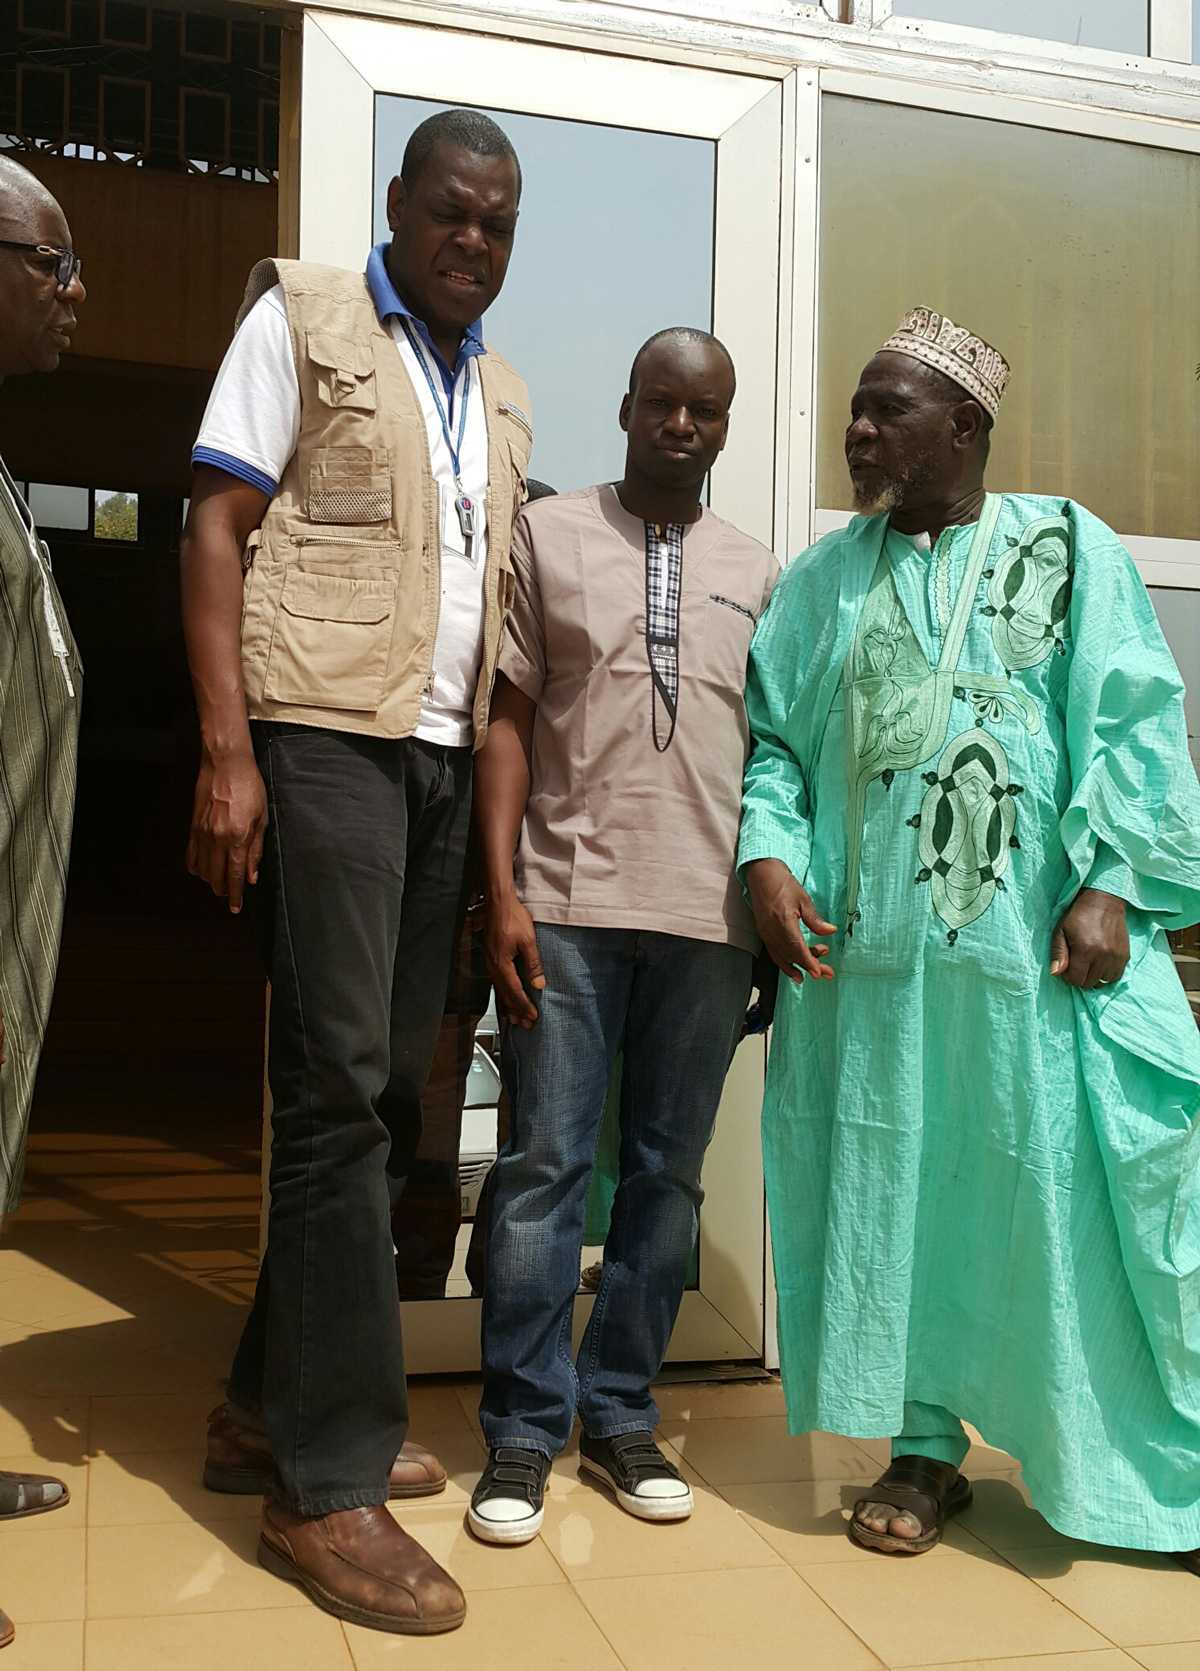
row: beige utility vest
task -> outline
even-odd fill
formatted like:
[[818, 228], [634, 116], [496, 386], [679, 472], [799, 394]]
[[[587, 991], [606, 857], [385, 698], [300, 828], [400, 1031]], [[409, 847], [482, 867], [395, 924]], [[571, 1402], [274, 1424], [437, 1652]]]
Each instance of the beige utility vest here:
[[[383, 737], [406, 737], [415, 730], [430, 683], [441, 593], [439, 503], [422, 411], [395, 342], [378, 317], [364, 275], [315, 264], [269, 259], [252, 269], [238, 321], [276, 283], [283, 286], [301, 400], [299, 440], [261, 525], [247, 546], [242, 625], [243, 676], [249, 716]], [[487, 551], [482, 665], [473, 707], [476, 748], [483, 740], [505, 617], [515, 585], [510, 555], [512, 525], [524, 499], [532, 437], [527, 386], [499, 356], [489, 352], [477, 358], [488, 432]]]

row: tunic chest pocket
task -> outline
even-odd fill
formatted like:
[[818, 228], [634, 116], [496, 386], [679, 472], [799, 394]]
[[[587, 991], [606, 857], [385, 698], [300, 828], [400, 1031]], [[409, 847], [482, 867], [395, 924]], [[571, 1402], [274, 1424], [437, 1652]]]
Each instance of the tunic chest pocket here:
[[355, 526], [390, 521], [392, 514], [392, 478], [389, 452], [362, 447], [328, 447], [314, 450], [309, 468], [307, 512], [309, 520], [315, 523]]
[[273, 702], [357, 711], [375, 711], [382, 700], [390, 650], [397, 580], [395, 574], [369, 579], [291, 569], [285, 577], [274, 627], [264, 685], [264, 697]]
[[756, 623], [755, 612], [733, 592], [727, 593], [705, 588], [698, 619], [702, 626], [701, 640], [695, 651], [687, 645], [688, 659], [702, 669], [709, 679], [726, 687], [731, 695], [741, 701], [745, 685], [750, 646]]
[[315, 372], [319, 397], [325, 405], [337, 409], [374, 413], [378, 407], [374, 359], [369, 342], [364, 342], [326, 332], [310, 332], [306, 336], [308, 355]]

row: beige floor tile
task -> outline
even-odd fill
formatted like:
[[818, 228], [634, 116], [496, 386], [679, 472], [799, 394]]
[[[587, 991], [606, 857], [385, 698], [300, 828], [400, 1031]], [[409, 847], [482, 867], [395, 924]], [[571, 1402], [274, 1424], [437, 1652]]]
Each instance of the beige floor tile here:
[[972, 1479], [974, 1495], [971, 1507], [963, 1513], [958, 1522], [984, 1543], [1002, 1553], [1023, 1549], [1054, 1547], [1089, 1548], [1055, 1531], [1032, 1506], [1027, 1487], [1018, 1473], [989, 1476], [976, 1474]]
[[[487, 1461], [487, 1452], [481, 1440], [462, 1419], [456, 1428], [452, 1427], [433, 1432], [413, 1426], [413, 1439], [426, 1445], [437, 1456], [448, 1475], [447, 1489], [439, 1498], [429, 1501], [440, 1506], [457, 1505], [460, 1511], [467, 1502]], [[423, 1501], [417, 1498], [414, 1507]]]
[[162, 1395], [106, 1396], [94, 1398], [92, 1405], [91, 1445], [95, 1452], [190, 1450], [198, 1459], [202, 1457], [205, 1443], [207, 1414], [223, 1399], [220, 1389], [213, 1387], [204, 1391]]
[[871, 1562], [804, 1567], [803, 1576], [834, 1610], [891, 1667], [914, 1667], [977, 1657], [982, 1646], [995, 1658], [1074, 1652], [1110, 1646], [1095, 1630], [1029, 1583], [997, 1557], [948, 1551], [942, 1560], [879, 1557]]
[[8, 1523], [0, 1528], [0, 1602], [15, 1622], [51, 1622], [81, 1620], [84, 1616], [86, 1531], [82, 1528], [50, 1529], [36, 1536], [25, 1536], [17, 1523]]
[[357, 1671], [376, 1671], [377, 1667], [411, 1665], [421, 1651], [439, 1671], [511, 1671], [518, 1663], [541, 1671], [621, 1671], [621, 1663], [574, 1591], [565, 1585], [529, 1589], [477, 1592], [470, 1597], [465, 1626], [426, 1645], [348, 1625], [346, 1632]]
[[852, 1441], [823, 1433], [790, 1436], [785, 1417], [751, 1416], [738, 1420], [708, 1419], [685, 1422], [668, 1420], [663, 1423], [662, 1434], [711, 1485], [776, 1482], [795, 1479], [858, 1478], [864, 1473], [864, 1458]]
[[1082, 1555], [1079, 1545], [1062, 1548], [1013, 1551], [1008, 1558], [1047, 1591], [1119, 1645], [1171, 1644], [1200, 1639], [1200, 1579], [1161, 1556], [1083, 1546], [1090, 1552]]
[[258, 1566], [255, 1554], [258, 1535], [257, 1522], [242, 1520], [213, 1525], [189, 1524], [92, 1528], [88, 1534], [88, 1618], [111, 1618], [312, 1606], [298, 1587], [274, 1577]]
[[[721, 1487], [721, 1496], [793, 1567], [872, 1560], [877, 1557], [853, 1544], [845, 1533], [853, 1505], [872, 1481], [865, 1476], [859, 1480], [794, 1481]], [[927, 1557], [934, 1560], [954, 1549], [981, 1554], [984, 1546], [963, 1529], [958, 1521], [952, 1521], [942, 1542]]]
[[486, 1545], [475, 1539], [466, 1528], [463, 1504], [414, 1508], [395, 1502], [390, 1507], [395, 1518], [468, 1592], [566, 1583], [564, 1575], [541, 1538], [522, 1546], [502, 1548]]
[[257, 1517], [262, 1509], [260, 1497], [227, 1495], [206, 1491], [201, 1479], [202, 1457], [197, 1451], [174, 1450], [97, 1455], [91, 1462], [87, 1524], [93, 1527], [131, 1526], [194, 1521], [213, 1522]]
[[[47, 1461], [46, 1472], [52, 1471], [50, 1463], [80, 1464], [86, 1456], [89, 1439], [89, 1401], [83, 1397], [49, 1398], [14, 1391], [6, 1383], [0, 1404], [0, 1452], [7, 1454], [33, 1454]], [[7, 1359], [4, 1365], [6, 1382], [8, 1366]]]
[[1132, 1662], [1148, 1671], [1195, 1671], [1200, 1664], [1200, 1639], [1171, 1645], [1141, 1646], [1128, 1650]]
[[432, 1441], [433, 1437], [447, 1431], [456, 1432], [471, 1424], [459, 1395], [460, 1389], [457, 1383], [449, 1382], [410, 1380], [409, 1385], [409, 1429], [413, 1439], [436, 1449]]
[[480, 1435], [482, 1434], [479, 1417], [480, 1383], [477, 1377], [456, 1386], [455, 1391], [466, 1420], [473, 1431]]
[[272, 1610], [217, 1613], [170, 1618], [90, 1619], [86, 1626], [86, 1671], [215, 1671], [222, 1667], [239, 1667], [251, 1671], [267, 1671], [268, 1666], [288, 1671], [352, 1671], [353, 1663], [340, 1622], [310, 1606], [305, 1612]]
[[653, 1387], [653, 1395], [659, 1410], [662, 1424], [667, 1425], [683, 1420], [729, 1419], [763, 1416], [780, 1416], [786, 1412], [781, 1382], [773, 1378], [767, 1382], [716, 1384], [673, 1384]]
[[82, 1622], [30, 1623], [17, 1620], [17, 1640], [4, 1652], [3, 1671], [84, 1671], [84, 1626]]
[[52, 1271], [44, 1271], [36, 1276], [28, 1274], [0, 1281], [0, 1317], [11, 1323], [47, 1324], [60, 1317], [74, 1314], [95, 1312], [97, 1322], [127, 1317], [129, 1313], [118, 1307], [109, 1306], [94, 1288]]
[[818, 1599], [798, 1576], [785, 1567], [699, 1574], [588, 1581], [577, 1586], [579, 1595], [629, 1671], [726, 1671], [749, 1660], [760, 1665], [794, 1666], [800, 1663], [821, 1671], [872, 1671], [880, 1662]]
[[684, 1522], [657, 1524], [642, 1522], [626, 1513], [603, 1486], [589, 1484], [582, 1490], [547, 1502], [543, 1539], [571, 1580], [577, 1580], [771, 1566], [779, 1564], [780, 1556], [712, 1489], [696, 1488], [694, 1514]]
[[[1137, 1663], [1120, 1649], [1108, 1649], [1071, 1654], [1012, 1658], [962, 1661], [912, 1669], [912, 1671], [1137, 1671]], [[1189, 1667], [1189, 1671], [1195, 1671], [1194, 1665]]]
[[[27, 1516], [0, 1527], [0, 1533], [19, 1528], [22, 1534], [35, 1534], [46, 1530], [80, 1528], [86, 1525], [89, 1477], [88, 1465], [82, 1460], [74, 1464], [48, 1459], [27, 1452], [0, 1457], [0, 1471], [52, 1475], [67, 1485], [70, 1495], [68, 1503], [48, 1511]], [[3, 1565], [0, 1561], [0, 1581], [2, 1581]]]

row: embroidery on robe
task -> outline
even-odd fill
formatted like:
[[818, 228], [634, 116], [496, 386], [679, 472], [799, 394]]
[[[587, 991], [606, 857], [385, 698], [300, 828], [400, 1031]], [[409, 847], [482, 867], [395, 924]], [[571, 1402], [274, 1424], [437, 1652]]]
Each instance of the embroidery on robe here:
[[1033, 668], [1054, 652], [1065, 653], [1074, 562], [1069, 521], [1063, 516], [1035, 520], [1026, 527], [989, 574], [988, 603], [983, 613], [991, 617], [993, 642], [1000, 659], [1008, 671]]
[[955, 737], [946, 747], [935, 770], [922, 775], [928, 786], [919, 815], [912, 821], [919, 831], [919, 849], [922, 865], [915, 882], [929, 883], [934, 910], [948, 926], [948, 942], [954, 945], [960, 929], [982, 917], [1003, 887], [1013, 848], [1020, 846], [1015, 833], [1017, 817], [1015, 799], [1024, 788], [1010, 781], [1008, 757], [998, 741], [976, 727]]

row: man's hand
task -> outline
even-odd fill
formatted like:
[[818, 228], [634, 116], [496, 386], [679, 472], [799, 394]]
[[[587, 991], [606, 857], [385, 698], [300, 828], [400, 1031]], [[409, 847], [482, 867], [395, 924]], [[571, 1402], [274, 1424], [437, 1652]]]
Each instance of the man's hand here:
[[1130, 951], [1125, 901], [1102, 891], [1084, 888], [1078, 895], [1055, 930], [1052, 939], [1050, 972], [1082, 990], [1111, 984], [1120, 978], [1128, 964]]
[[518, 962], [523, 966], [529, 988], [540, 992], [547, 986], [538, 949], [534, 924], [527, 910], [513, 892], [498, 901], [487, 900], [484, 945], [488, 971], [496, 991], [498, 1008], [503, 1019], [528, 1031], [537, 1024], [538, 1011], [525, 989], [518, 968]]
[[257, 884], [267, 821], [266, 790], [252, 751], [248, 750], [215, 760], [204, 754], [197, 781], [187, 859], [188, 872], [207, 882], [219, 897], [227, 897], [231, 914], [240, 913], [246, 884]]
[[816, 979], [834, 978], [834, 971], [821, 961], [829, 952], [829, 945], [821, 941], [810, 946], [801, 926], [820, 936], [833, 935], [838, 929], [820, 917], [809, 895], [782, 861], [771, 859], [756, 860], [746, 867], [745, 876], [758, 931], [769, 954], [787, 978], [798, 984], [807, 976]]

